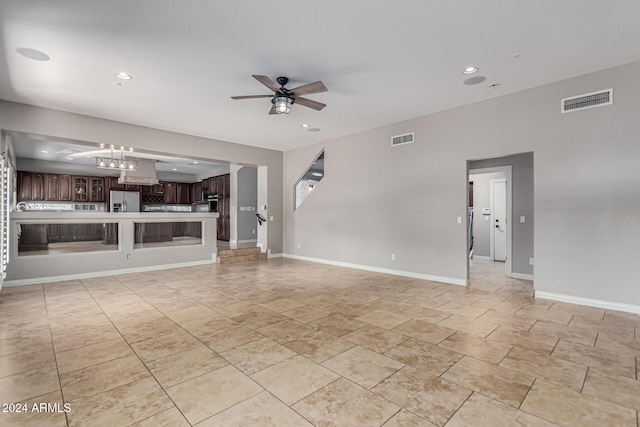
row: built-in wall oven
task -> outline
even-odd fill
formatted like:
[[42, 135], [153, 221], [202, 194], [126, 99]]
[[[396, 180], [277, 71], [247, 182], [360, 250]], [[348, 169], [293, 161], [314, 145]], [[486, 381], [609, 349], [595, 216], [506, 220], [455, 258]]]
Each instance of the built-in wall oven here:
[[207, 198], [207, 202], [209, 206], [209, 212], [218, 212], [218, 195], [216, 194], [214, 195], [208, 195]]

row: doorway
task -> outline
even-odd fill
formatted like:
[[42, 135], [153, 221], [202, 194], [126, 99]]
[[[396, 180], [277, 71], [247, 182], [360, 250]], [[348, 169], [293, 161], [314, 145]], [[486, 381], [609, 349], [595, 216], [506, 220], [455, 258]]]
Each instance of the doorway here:
[[512, 225], [510, 220], [512, 209], [511, 189], [512, 185], [512, 165], [483, 168], [469, 169], [467, 177], [469, 183], [473, 183], [473, 201], [469, 200], [470, 209], [469, 222], [469, 244], [473, 244], [473, 251], [468, 260], [468, 270], [474, 259], [499, 262], [504, 264], [503, 270], [506, 277], [512, 277], [512, 258], [511, 254], [512, 240]]

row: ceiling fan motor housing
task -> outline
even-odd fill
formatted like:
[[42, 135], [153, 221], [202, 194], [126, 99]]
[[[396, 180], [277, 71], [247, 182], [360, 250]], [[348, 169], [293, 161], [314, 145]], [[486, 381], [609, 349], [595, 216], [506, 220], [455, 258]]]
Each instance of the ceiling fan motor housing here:
[[277, 83], [280, 84], [281, 87], [284, 87], [289, 81], [290, 80], [286, 77], [281, 76], [276, 78]]

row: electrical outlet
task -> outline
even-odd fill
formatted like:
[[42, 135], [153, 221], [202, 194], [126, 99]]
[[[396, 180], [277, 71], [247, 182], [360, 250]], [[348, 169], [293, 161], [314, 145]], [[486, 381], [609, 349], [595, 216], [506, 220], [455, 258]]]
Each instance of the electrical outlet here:
[[132, 257], [132, 254], [127, 254], [127, 258], [129, 261]]
[[534, 263], [534, 258], [530, 258], [529, 261], [529, 265], [532, 265], [533, 267]]
[[297, 249], [300, 249], [301, 248], [301, 244], [299, 242], [297, 245]]
[[252, 231], [252, 235], [253, 233], [255, 236], [256, 231], [254, 228]]
[[396, 260], [396, 255], [397, 254], [393, 253], [391, 255], [391, 260], [394, 261]]

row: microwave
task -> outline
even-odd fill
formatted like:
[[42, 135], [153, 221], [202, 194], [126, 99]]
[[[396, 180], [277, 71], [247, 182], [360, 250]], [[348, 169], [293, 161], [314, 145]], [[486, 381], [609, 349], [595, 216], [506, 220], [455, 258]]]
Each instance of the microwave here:
[[218, 195], [210, 195], [207, 197], [207, 201], [209, 212], [218, 212]]

